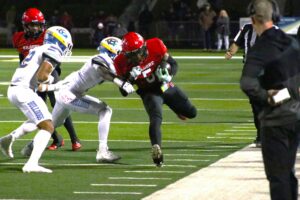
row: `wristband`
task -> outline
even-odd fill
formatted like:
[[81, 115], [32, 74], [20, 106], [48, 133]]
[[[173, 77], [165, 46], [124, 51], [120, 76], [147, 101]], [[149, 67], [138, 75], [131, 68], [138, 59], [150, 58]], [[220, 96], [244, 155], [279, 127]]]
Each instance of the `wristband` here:
[[48, 89], [48, 85], [46, 84], [40, 84], [41, 86], [41, 90], [38, 92], [46, 92]]
[[122, 86], [124, 82], [118, 78], [115, 77], [113, 80], [114, 83], [120, 87], [122, 87]]
[[56, 89], [57, 89], [55, 84], [51, 84], [49, 85], [48, 86], [47, 92], [48, 91], [56, 91]]

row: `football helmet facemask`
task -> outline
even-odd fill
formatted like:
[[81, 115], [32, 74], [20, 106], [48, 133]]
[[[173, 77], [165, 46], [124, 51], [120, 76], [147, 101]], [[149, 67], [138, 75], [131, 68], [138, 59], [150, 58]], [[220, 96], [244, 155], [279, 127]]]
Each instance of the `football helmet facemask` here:
[[135, 32], [129, 32], [123, 36], [122, 45], [122, 50], [125, 56], [135, 65], [139, 64], [141, 61], [147, 57], [147, 50], [144, 39], [141, 35]]
[[119, 38], [113, 37], [105, 37], [100, 43], [99, 47], [96, 49], [102, 54], [106, 54], [113, 60], [117, 55], [118, 54], [122, 51], [122, 42]]
[[62, 27], [58, 26], [54, 26], [49, 28], [46, 30], [44, 41], [44, 44], [54, 44], [58, 45], [61, 51], [63, 56], [71, 56], [72, 52], [73, 44], [71, 35], [68, 30]]
[[25, 37], [32, 38], [38, 38], [44, 30], [45, 28], [45, 20], [44, 16], [42, 12], [36, 8], [29, 8], [23, 13], [22, 17], [22, 21], [23, 27], [25, 33]]

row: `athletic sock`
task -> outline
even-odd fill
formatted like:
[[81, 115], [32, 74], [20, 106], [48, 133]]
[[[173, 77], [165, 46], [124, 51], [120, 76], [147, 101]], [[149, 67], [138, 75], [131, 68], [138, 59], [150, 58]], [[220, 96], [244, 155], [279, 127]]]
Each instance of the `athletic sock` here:
[[47, 145], [49, 140], [51, 136], [51, 133], [45, 130], [39, 130], [33, 140], [34, 143], [32, 152], [30, 157], [28, 161], [27, 160], [27, 164], [34, 165], [38, 165], [38, 162]]

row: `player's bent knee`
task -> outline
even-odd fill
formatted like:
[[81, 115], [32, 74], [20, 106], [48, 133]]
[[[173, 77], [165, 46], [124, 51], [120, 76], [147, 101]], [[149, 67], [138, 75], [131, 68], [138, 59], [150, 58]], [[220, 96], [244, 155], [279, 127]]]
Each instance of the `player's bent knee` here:
[[41, 122], [37, 125], [39, 129], [42, 129], [47, 131], [51, 133], [55, 132], [54, 131], [54, 127], [53, 124], [51, 120], [46, 120]]
[[187, 116], [185, 117], [188, 117], [190, 119], [195, 118], [197, 115], [197, 111], [196, 107], [192, 106], [189, 111]]

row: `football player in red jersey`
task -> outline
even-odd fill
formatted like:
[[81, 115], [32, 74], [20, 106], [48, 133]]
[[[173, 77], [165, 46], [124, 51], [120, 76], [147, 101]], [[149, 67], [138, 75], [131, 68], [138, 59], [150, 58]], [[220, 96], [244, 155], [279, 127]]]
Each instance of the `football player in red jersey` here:
[[[168, 54], [167, 49], [163, 42], [158, 38], [154, 38], [144, 41], [142, 36], [135, 32], [129, 32], [123, 36], [122, 52], [115, 58], [114, 62], [117, 74], [121, 77], [123, 77], [137, 85], [137, 92], [140, 96], [142, 100], [150, 121], [149, 130], [149, 134], [152, 146], [152, 158], [156, 166], [162, 166], [163, 162], [163, 154], [161, 148], [161, 135], [162, 113], [162, 105], [166, 104], [171, 110], [175, 112], [180, 119], [193, 118], [197, 116], [197, 109], [191, 103], [186, 95], [177, 87], [172, 82], [172, 77], [176, 74], [178, 66], [176, 61]], [[124, 96], [127, 94], [123, 91], [121, 91]]]
[[[22, 18], [22, 22], [24, 31], [14, 33], [13, 38], [13, 45], [19, 53], [20, 64], [24, 58], [28, 55], [29, 51], [35, 47], [43, 45], [44, 38], [45, 32], [45, 19], [43, 13], [39, 9], [35, 8], [28, 8], [23, 14]], [[72, 144], [72, 150], [75, 151], [80, 149], [81, 145], [74, 129], [73, 124], [71, 118], [67, 118], [64, 125], [68, 132], [70, 136]], [[52, 136], [54, 142], [47, 148], [50, 150], [54, 150], [59, 147], [64, 145], [64, 142], [60, 135], [55, 131]], [[55, 97], [53, 92], [38, 92], [38, 94], [45, 102], [48, 96], [50, 100], [51, 106], [54, 107], [55, 101]], [[51, 75], [54, 77], [54, 83], [58, 81], [61, 70], [59, 66], [55, 68], [55, 69]]]

